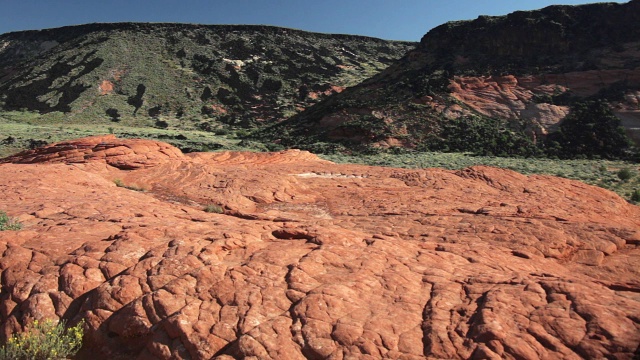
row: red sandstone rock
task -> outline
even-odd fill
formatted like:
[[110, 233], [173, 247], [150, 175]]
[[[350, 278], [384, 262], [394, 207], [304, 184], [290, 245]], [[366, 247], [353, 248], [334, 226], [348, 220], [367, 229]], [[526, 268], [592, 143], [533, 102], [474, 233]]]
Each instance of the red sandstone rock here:
[[11, 162], [24, 164], [39, 163], [82, 163], [90, 161], [101, 160], [114, 167], [122, 169], [134, 169], [154, 166], [171, 159], [180, 159], [184, 157], [180, 150], [168, 144], [150, 140], [136, 140], [118, 139], [113, 135], [106, 135], [102, 136], [95, 136], [69, 141], [62, 142], [23, 152], [1, 160], [0, 162]]
[[112, 82], [107, 80], [103, 80], [99, 86], [100, 94], [103, 95], [111, 94], [112, 93], [114, 89], [114, 85]]
[[517, 119], [524, 120], [531, 132], [540, 135], [545, 135], [550, 131], [554, 130], [557, 125], [568, 113], [570, 107], [543, 103], [536, 103], [533, 95], [553, 95], [558, 92], [564, 92], [569, 89], [562, 83], [543, 84], [543, 80], [532, 77], [517, 78], [510, 75], [501, 77], [487, 77], [455, 78], [449, 87], [453, 97], [467, 105], [474, 110], [487, 116], [508, 119]]
[[[449, 87], [452, 96], [474, 110], [487, 116], [508, 119], [516, 119], [524, 121], [527, 125], [530, 132], [540, 135], [545, 135], [549, 132], [554, 130], [557, 125], [569, 112], [569, 106], [559, 106], [543, 102], [538, 103], [533, 96], [549, 96], [558, 95], [568, 91], [573, 95], [584, 98], [594, 95], [603, 88], [621, 82], [632, 84], [640, 84], [640, 68], [634, 69], [596, 70], [558, 74], [546, 74], [542, 76], [515, 76], [457, 77], [452, 81]], [[634, 93], [628, 93], [624, 102], [616, 103], [617, 113], [633, 138], [639, 135], [631, 129], [637, 128], [638, 121], [636, 97]], [[416, 99], [417, 103], [430, 104], [449, 117], [457, 117], [459, 112], [448, 109], [443, 106], [425, 99]]]
[[[409, 170], [333, 164], [306, 152], [182, 154], [173, 147], [156, 142], [105, 137], [66, 142], [6, 159], [0, 166], [0, 207], [25, 225], [23, 230], [0, 232], [0, 328], [5, 338], [33, 318], [49, 317], [88, 322], [84, 357], [159, 359], [181, 358], [204, 359], [254, 358], [258, 359], [349, 358], [367, 359], [482, 358], [632, 358], [640, 342], [640, 209], [606, 190], [565, 179], [543, 176], [526, 176], [507, 170], [479, 166], [454, 172], [437, 169]], [[115, 178], [150, 190], [141, 193], [114, 185]], [[222, 205], [225, 215], [202, 212], [204, 204]]]

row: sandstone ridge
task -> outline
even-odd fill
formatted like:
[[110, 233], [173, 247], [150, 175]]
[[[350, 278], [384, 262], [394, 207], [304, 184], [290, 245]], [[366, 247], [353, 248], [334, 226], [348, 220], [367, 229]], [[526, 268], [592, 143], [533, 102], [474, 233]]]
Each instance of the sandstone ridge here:
[[135, 169], [157, 165], [171, 159], [177, 160], [185, 158], [180, 150], [168, 144], [150, 140], [125, 140], [117, 139], [113, 134], [103, 136], [95, 136], [74, 140], [61, 142], [31, 150], [25, 151], [0, 161], [23, 164], [44, 163], [83, 163], [100, 160], [114, 167], [121, 169]]
[[[640, 342], [640, 210], [609, 191], [566, 179], [544, 176], [525, 176], [512, 171], [478, 166], [457, 171], [434, 169], [400, 169], [334, 164], [302, 151], [293, 150], [277, 153], [182, 153], [168, 145], [144, 140], [125, 140], [108, 136], [69, 141], [4, 159], [0, 165], [0, 208], [23, 223], [23, 231], [0, 231], [0, 326], [2, 338], [22, 328], [31, 318], [85, 319], [88, 332], [82, 357], [96, 359], [130, 358], [147, 359], [294, 359], [345, 358], [440, 359], [633, 358]], [[114, 185], [114, 179], [147, 190], [143, 192]], [[223, 214], [202, 211], [208, 203], [221, 207]]]

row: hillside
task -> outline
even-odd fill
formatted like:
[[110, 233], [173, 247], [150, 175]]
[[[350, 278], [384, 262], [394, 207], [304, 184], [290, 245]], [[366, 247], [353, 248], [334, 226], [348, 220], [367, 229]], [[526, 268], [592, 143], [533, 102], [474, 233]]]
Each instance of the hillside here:
[[36, 31], [17, 32], [0, 35], [0, 110], [30, 111], [45, 114], [44, 118], [62, 122], [110, 123], [190, 129], [214, 130], [225, 124], [246, 127], [282, 120], [332, 94], [354, 85], [384, 69], [413, 47], [414, 43], [381, 40], [362, 36], [322, 34], [267, 26], [117, 23], [83, 25]]
[[[576, 119], [578, 129], [603, 128], [594, 132], [595, 143], [606, 143], [609, 148], [628, 148], [617, 126], [620, 122], [626, 129], [626, 134], [640, 142], [640, 1], [635, 0], [625, 4], [604, 3], [576, 6], [552, 6], [536, 11], [521, 11], [498, 17], [482, 16], [474, 20], [447, 23], [428, 32], [417, 47], [386, 70], [356, 86], [329, 98], [284, 122], [262, 132], [259, 136], [264, 139], [276, 139], [286, 147], [296, 147], [319, 151], [400, 147], [423, 150], [473, 151], [475, 147], [482, 147], [489, 153], [526, 155], [540, 151], [549, 151], [548, 135], [563, 130], [560, 146], [577, 140], [569, 137], [576, 134], [561, 125], [563, 119], [577, 108], [597, 109], [603, 115], [596, 119]], [[607, 101], [608, 110], [603, 108], [599, 100]]]
[[62, 142], [0, 160], [0, 209], [22, 225], [19, 231], [0, 231], [0, 342], [38, 318], [64, 319], [73, 325], [84, 319], [85, 337], [80, 359], [445, 359], [631, 359], [640, 355], [640, 209], [610, 191], [559, 177], [520, 174], [506, 169], [479, 166], [458, 170], [392, 168], [334, 164], [305, 151], [291, 150], [274, 153], [230, 152], [185, 154], [170, 145], [154, 141], [103, 136]]

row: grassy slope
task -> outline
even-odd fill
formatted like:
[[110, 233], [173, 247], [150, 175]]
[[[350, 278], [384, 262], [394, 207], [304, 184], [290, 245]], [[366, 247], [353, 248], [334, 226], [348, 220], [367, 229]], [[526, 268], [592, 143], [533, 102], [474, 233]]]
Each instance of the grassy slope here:
[[[410, 168], [425, 168], [436, 167], [448, 169], [459, 169], [476, 165], [486, 165], [510, 169], [525, 174], [540, 174], [557, 176], [577, 180], [611, 190], [617, 193], [625, 199], [630, 199], [633, 191], [640, 190], [640, 177], [638, 164], [622, 161], [600, 160], [563, 160], [536, 158], [514, 158], [477, 156], [469, 154], [456, 153], [416, 152], [404, 154], [384, 154], [353, 156], [341, 155], [320, 155], [325, 159], [339, 163], [354, 163], [371, 165]], [[624, 181], [619, 178], [617, 174], [621, 169], [630, 169], [633, 175], [631, 179]]]
[[241, 140], [237, 139], [234, 132], [230, 132], [224, 135], [217, 135], [213, 133], [195, 130], [169, 129], [160, 129], [148, 127], [140, 127], [124, 126], [117, 124], [89, 124], [62, 122], [56, 122], [49, 118], [43, 120], [41, 116], [30, 113], [12, 112], [0, 114], [0, 153], [0, 157], [5, 157], [31, 147], [72, 139], [96, 135], [100, 135], [112, 133], [119, 137], [128, 138], [143, 138], [163, 141], [178, 147], [186, 152], [195, 151], [230, 150], [261, 150], [258, 143], [255, 147], [241, 145]]
[[[7, 110], [24, 110], [44, 113], [64, 112], [72, 122], [103, 123], [114, 121], [114, 115], [121, 124], [133, 126], [147, 126], [159, 119], [175, 127], [193, 129], [198, 127], [215, 128], [225, 124], [246, 127], [283, 119], [320, 100], [331, 85], [343, 87], [351, 86], [381, 71], [415, 45], [407, 42], [389, 41], [359, 36], [323, 34], [266, 26], [243, 26], [125, 23], [121, 24], [93, 24], [38, 31], [19, 32], [0, 35], [0, 43], [5, 45], [0, 52], [0, 106]], [[113, 86], [113, 92], [102, 94], [98, 86], [108, 80]], [[38, 52], [40, 45], [56, 40], [58, 45], [45, 52]], [[319, 97], [307, 96], [307, 92], [317, 92]]]

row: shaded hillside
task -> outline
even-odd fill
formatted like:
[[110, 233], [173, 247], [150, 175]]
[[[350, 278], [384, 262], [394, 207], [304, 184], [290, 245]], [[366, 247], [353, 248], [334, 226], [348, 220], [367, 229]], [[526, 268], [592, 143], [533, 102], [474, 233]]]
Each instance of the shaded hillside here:
[[[640, 0], [624, 4], [604, 3], [576, 6], [552, 6], [536, 11], [522, 11], [499, 17], [482, 16], [474, 20], [448, 23], [433, 29], [423, 37], [418, 47], [383, 72], [261, 133], [263, 139], [277, 139], [282, 145], [299, 147], [319, 151], [348, 148], [352, 149], [400, 147], [434, 150], [469, 151], [480, 145], [485, 153], [530, 155], [547, 149], [546, 138], [549, 133], [558, 131], [560, 123], [571, 111], [574, 106], [586, 101], [605, 100], [612, 105], [611, 109], [622, 121], [607, 122], [616, 134], [619, 123], [626, 127], [628, 134], [640, 141], [640, 10]], [[626, 147], [626, 142], [613, 146]]]
[[66, 120], [133, 122], [142, 122], [155, 118], [159, 127], [172, 125], [187, 127], [195, 125], [206, 130], [218, 127], [218, 122], [245, 126], [284, 119], [331, 94], [358, 83], [382, 70], [413, 47], [413, 43], [382, 40], [359, 36], [310, 33], [297, 30], [265, 26], [202, 25], [171, 24], [120, 23], [116, 24], [94, 24], [35, 31], [16, 32], [0, 35], [0, 107], [5, 110], [25, 110], [43, 113], [60, 112], [67, 114]]

